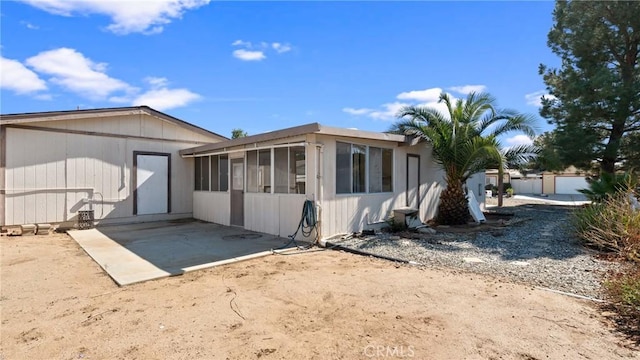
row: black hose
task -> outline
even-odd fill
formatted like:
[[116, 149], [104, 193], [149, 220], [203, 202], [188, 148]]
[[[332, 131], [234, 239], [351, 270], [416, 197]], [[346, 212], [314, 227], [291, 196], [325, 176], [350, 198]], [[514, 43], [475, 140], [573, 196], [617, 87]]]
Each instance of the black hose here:
[[316, 231], [316, 237], [313, 243], [314, 245], [317, 241], [318, 232], [317, 229], [317, 216], [314, 201], [306, 200], [303, 205], [302, 213], [300, 221], [296, 230], [294, 234], [287, 236], [290, 240], [284, 245], [277, 249], [282, 249], [287, 247], [293, 243], [297, 248], [303, 248], [296, 243], [295, 239], [299, 231], [301, 231], [304, 237], [310, 237], [314, 230]]

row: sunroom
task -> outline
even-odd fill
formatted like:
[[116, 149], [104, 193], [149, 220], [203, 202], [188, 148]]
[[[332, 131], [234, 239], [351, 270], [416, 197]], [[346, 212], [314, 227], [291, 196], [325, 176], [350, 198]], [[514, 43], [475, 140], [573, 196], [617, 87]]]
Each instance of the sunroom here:
[[[194, 158], [193, 216], [197, 219], [285, 237], [295, 233], [306, 200], [312, 201], [316, 210], [318, 227], [309, 237], [325, 237], [379, 227], [399, 208], [414, 208], [424, 221], [435, 214], [439, 195], [444, 183], [442, 171], [432, 158], [430, 149], [426, 143], [417, 143], [401, 135], [328, 127], [315, 123], [216, 143], [180, 151], [182, 158]], [[475, 180], [480, 188], [485, 183], [483, 179], [472, 179], [468, 186], [475, 190]]]

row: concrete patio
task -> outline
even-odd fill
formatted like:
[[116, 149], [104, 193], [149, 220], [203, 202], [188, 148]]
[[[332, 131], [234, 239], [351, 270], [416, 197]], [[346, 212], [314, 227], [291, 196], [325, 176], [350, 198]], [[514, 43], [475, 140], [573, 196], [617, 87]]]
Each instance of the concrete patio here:
[[253, 232], [238, 228], [191, 220], [106, 226], [87, 230], [75, 230], [67, 232], [109, 275], [119, 285], [126, 285], [158, 278], [179, 275], [187, 272], [272, 254], [271, 249], [278, 249], [287, 243], [287, 239], [271, 235]]

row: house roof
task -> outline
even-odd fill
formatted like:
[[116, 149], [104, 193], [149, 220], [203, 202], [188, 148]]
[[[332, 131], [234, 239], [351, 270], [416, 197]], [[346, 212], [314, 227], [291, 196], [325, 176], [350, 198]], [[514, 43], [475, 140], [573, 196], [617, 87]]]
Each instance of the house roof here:
[[150, 106], [144, 106], [108, 108], [73, 110], [28, 113], [6, 114], [0, 114], [0, 124], [5, 125], [32, 123], [50, 121], [58, 121], [82, 119], [92, 118], [97, 119], [105, 117], [143, 114], [156, 117], [192, 131], [211, 137], [212, 136], [224, 141], [229, 139], [228, 138], [177, 118], [149, 107]]
[[403, 135], [383, 133], [325, 126], [318, 123], [311, 123], [304, 125], [268, 132], [250, 136], [233, 139], [212, 144], [209, 144], [187, 149], [181, 150], [179, 155], [189, 155], [204, 154], [219, 151], [233, 147], [292, 137], [309, 134], [320, 134], [374, 140], [387, 141], [401, 143], [410, 143], [409, 139]]

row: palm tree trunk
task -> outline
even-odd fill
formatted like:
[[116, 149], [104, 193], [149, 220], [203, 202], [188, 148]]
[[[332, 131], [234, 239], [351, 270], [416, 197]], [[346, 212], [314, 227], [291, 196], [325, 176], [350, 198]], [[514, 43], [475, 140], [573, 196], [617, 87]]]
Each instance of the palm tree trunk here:
[[456, 225], [467, 224], [470, 217], [470, 214], [467, 200], [464, 193], [462, 183], [459, 179], [447, 179], [447, 186], [440, 196], [440, 202], [438, 206], [438, 211], [436, 219], [437, 223], [443, 225]]

